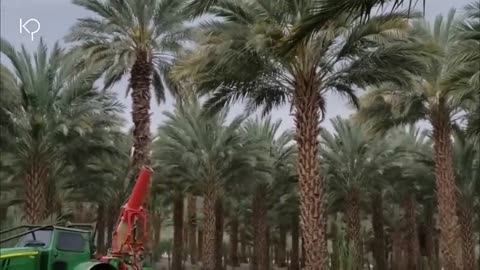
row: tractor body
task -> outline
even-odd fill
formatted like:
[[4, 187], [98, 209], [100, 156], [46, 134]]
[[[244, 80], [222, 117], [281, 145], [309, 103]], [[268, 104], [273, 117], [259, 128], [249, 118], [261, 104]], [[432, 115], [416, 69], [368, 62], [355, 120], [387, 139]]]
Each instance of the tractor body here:
[[0, 249], [0, 270], [116, 270], [116, 266], [98, 261], [93, 259], [92, 233], [91, 231], [77, 229], [69, 227], [49, 226], [20, 226], [27, 227], [27, 231], [2, 240], [2, 242], [15, 242], [12, 247]]

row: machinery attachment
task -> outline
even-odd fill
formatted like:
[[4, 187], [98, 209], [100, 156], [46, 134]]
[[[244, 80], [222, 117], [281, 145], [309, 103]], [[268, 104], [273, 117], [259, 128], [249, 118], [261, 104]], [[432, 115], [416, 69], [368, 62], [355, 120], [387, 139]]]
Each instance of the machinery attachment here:
[[[144, 244], [147, 239], [147, 217], [146, 210], [141, 206], [148, 191], [152, 169], [144, 167], [140, 172], [139, 177], [136, 182], [133, 191], [126, 204], [121, 208], [120, 216], [113, 234], [112, 248], [109, 254], [101, 258], [101, 262], [113, 264], [113, 261], [118, 261], [118, 269], [123, 270], [132, 269], [137, 270], [141, 270], [141, 259], [144, 249]], [[137, 235], [137, 229], [140, 229], [141, 234]]]

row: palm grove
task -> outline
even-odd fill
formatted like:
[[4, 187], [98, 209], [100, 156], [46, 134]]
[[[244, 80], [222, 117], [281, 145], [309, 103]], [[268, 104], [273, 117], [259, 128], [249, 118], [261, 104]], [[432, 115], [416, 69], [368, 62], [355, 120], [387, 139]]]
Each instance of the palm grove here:
[[[66, 37], [68, 50], [57, 45], [49, 49], [42, 41], [33, 53], [2, 40], [1, 90], [1, 175], [0, 216], [2, 227], [24, 222], [35, 223], [70, 221], [97, 222], [97, 252], [106, 253], [117, 214], [141, 166], [153, 166], [154, 180], [148, 202], [151, 240], [147, 247], [157, 261], [163, 252], [171, 253], [173, 270], [181, 269], [187, 263], [211, 270], [248, 263], [259, 270], [275, 266], [293, 269], [394, 269], [477, 269], [476, 248], [479, 244], [480, 210], [480, 2], [474, 1], [463, 10], [438, 16], [430, 23], [401, 1], [306, 0], [302, 1], [227, 0], [186, 2], [173, 0], [76, 0], [72, 3], [90, 11], [91, 17], [79, 18]], [[175, 111], [165, 113], [165, 121], [150, 135], [150, 108], [152, 92], [158, 104], [164, 101], [168, 91], [176, 99]], [[325, 120], [328, 93], [340, 95], [356, 109], [351, 117]], [[128, 77], [127, 93], [131, 93], [133, 130], [126, 132], [120, 115], [125, 107], [116, 99], [117, 82]], [[286, 105], [292, 110], [296, 128], [284, 131], [269, 115], [273, 108]], [[244, 103], [245, 113], [235, 118], [227, 108], [238, 101]], [[331, 121], [332, 130], [319, 128], [324, 121]], [[173, 227], [173, 237], [165, 236], [168, 227]]]

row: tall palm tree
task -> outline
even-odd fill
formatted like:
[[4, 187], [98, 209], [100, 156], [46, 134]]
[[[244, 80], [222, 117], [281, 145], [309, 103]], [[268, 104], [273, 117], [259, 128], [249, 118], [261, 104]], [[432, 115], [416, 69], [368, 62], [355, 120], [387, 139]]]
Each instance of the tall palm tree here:
[[[89, 156], [77, 152], [82, 158], [77, 160], [72, 158], [71, 162], [72, 166], [69, 175], [73, 175], [73, 177], [68, 177], [60, 185], [60, 190], [66, 194], [66, 199], [65, 204], [69, 202], [95, 204], [96, 210], [97, 249], [96, 250], [97, 254], [106, 254], [107, 249], [106, 242], [107, 238], [111, 239], [110, 233], [112, 233], [111, 229], [106, 229], [114, 224], [108, 224], [107, 220], [112, 219], [116, 221], [115, 212], [111, 212], [109, 208], [120, 209], [121, 204], [126, 198], [127, 193], [116, 193], [119, 189], [124, 190], [126, 181], [127, 174], [125, 169], [128, 168], [130, 159], [129, 154], [130, 146], [125, 144], [129, 143], [128, 137], [120, 131], [116, 131], [103, 134], [103, 148], [107, 145], [111, 145], [111, 149], [107, 149], [103, 153], [98, 151], [95, 155]], [[97, 191], [92, 194], [92, 190]]]
[[345, 120], [338, 117], [332, 120], [334, 134], [327, 131], [322, 131], [321, 136], [322, 149], [320, 152], [321, 161], [325, 168], [325, 173], [332, 189], [331, 194], [344, 201], [344, 210], [346, 221], [346, 235], [351, 248], [354, 268], [360, 269], [363, 264], [363, 252], [361, 236], [361, 209], [362, 199], [367, 197], [374, 187], [380, 183], [384, 177], [383, 172], [387, 170], [394, 165], [394, 160], [399, 157], [394, 150], [393, 142], [387, 142], [381, 139], [369, 137], [364, 128], [350, 120]]
[[457, 204], [451, 134], [452, 128], [464, 104], [468, 104], [475, 99], [475, 92], [469, 87], [460, 87], [455, 78], [458, 66], [450, 64], [457, 59], [455, 50], [459, 47], [455, 25], [455, 11], [451, 10], [447, 17], [437, 16], [432, 28], [426, 21], [417, 21], [415, 27], [417, 37], [443, 55], [429, 61], [425, 75], [414, 79], [418, 82], [412, 87], [402, 87], [387, 85], [373, 89], [365, 96], [361, 113], [363, 119], [371, 124], [372, 129], [378, 131], [387, 129], [398, 124], [411, 123], [421, 120], [426, 120], [432, 125], [433, 131], [435, 172], [440, 234], [440, 253], [443, 260], [442, 266], [448, 269], [461, 269], [460, 246], [457, 240], [459, 236], [456, 209]]
[[184, 173], [187, 168], [187, 164], [178, 162], [178, 160], [173, 160], [167, 163], [162, 155], [164, 155], [163, 147], [168, 144], [167, 140], [170, 139], [160, 133], [155, 142], [154, 147], [154, 168], [157, 173], [154, 179], [158, 179], [158, 183], [155, 187], [154, 191], [159, 193], [162, 196], [164, 200], [169, 200], [173, 206], [173, 239], [172, 262], [172, 269], [178, 270], [182, 268], [182, 263], [184, 256], [185, 247], [184, 246], [184, 228], [186, 228], [184, 224], [184, 203], [186, 193], [193, 190], [196, 180], [190, 177], [185, 177]]
[[265, 270], [269, 269], [270, 260], [269, 257], [269, 241], [268, 236], [270, 229], [270, 225], [268, 221], [268, 217], [271, 200], [272, 184], [275, 180], [276, 172], [284, 168], [294, 153], [294, 145], [292, 143], [293, 136], [289, 130], [280, 133], [281, 121], [274, 121], [269, 117], [263, 120], [258, 119], [246, 121], [243, 127], [243, 135], [250, 144], [256, 145], [259, 150], [265, 153], [265, 173], [255, 179], [252, 211], [253, 209], [254, 239], [254, 257], [253, 259], [254, 269]]
[[151, 94], [150, 90], [152, 86], [158, 102], [164, 101], [167, 89], [175, 93], [176, 87], [166, 75], [170, 69], [174, 57], [185, 37], [184, 17], [179, 13], [184, 2], [172, 0], [73, 0], [73, 3], [95, 14], [95, 17], [81, 18], [72, 28], [66, 39], [75, 43], [73, 54], [85, 61], [79, 66], [94, 66], [104, 74], [104, 84], [106, 89], [116, 83], [129, 73], [129, 81], [127, 95], [131, 88], [132, 106], [132, 118], [134, 125], [133, 179], [135, 179], [141, 167], [150, 163], [150, 151], [149, 146], [151, 142], [150, 129], [150, 106]]
[[11, 137], [7, 139], [9, 145], [2, 148], [3, 153], [2, 158], [14, 172], [14, 176], [17, 181], [25, 181], [24, 213], [27, 222], [34, 224], [41, 221], [59, 206], [55, 201], [56, 195], [54, 178], [61, 174], [68, 164], [67, 160], [77, 151], [88, 145], [92, 145], [96, 138], [91, 136], [97, 132], [97, 128], [105, 130], [117, 124], [115, 114], [121, 112], [121, 106], [112, 96], [99, 94], [93, 87], [93, 76], [87, 71], [78, 73], [73, 67], [75, 63], [67, 59], [63, 50], [57, 45], [49, 52], [42, 40], [33, 56], [23, 47], [20, 51], [16, 51], [10, 43], [1, 39], [1, 52], [12, 64], [11, 70], [2, 64], [1, 77], [8, 79], [1, 84], [2, 92], [10, 93], [14, 98], [11, 106], [1, 108], [8, 117], [8, 121], [11, 125], [10, 133], [2, 133]]
[[224, 191], [224, 185], [233, 178], [238, 179], [240, 174], [249, 178], [252, 174], [252, 165], [255, 161], [256, 151], [255, 147], [244, 144], [243, 137], [237, 132], [240, 128], [244, 118], [237, 118], [227, 125], [226, 121], [227, 111], [213, 116], [201, 116], [201, 106], [198, 100], [179, 102], [174, 113], [164, 113], [168, 120], [159, 128], [159, 143], [156, 149], [159, 155], [158, 162], [175, 169], [179, 176], [195, 181], [195, 185], [203, 197], [203, 229], [202, 267], [206, 270], [215, 269], [217, 261], [216, 254], [216, 211], [217, 202], [222, 199]]
[[295, 1], [239, 1], [223, 0], [210, 8], [210, 12], [219, 17], [222, 21], [209, 21], [202, 24], [203, 38], [198, 41], [199, 46], [179, 62], [173, 74], [175, 79], [189, 78], [201, 94], [212, 93], [205, 105], [211, 112], [239, 100], [246, 100], [249, 110], [263, 106], [266, 112], [279, 105], [288, 104], [293, 108], [296, 127], [296, 138], [298, 149], [298, 169], [301, 198], [301, 224], [306, 246], [307, 269], [325, 269], [327, 265], [326, 217], [323, 182], [320, 177], [320, 169], [317, 161], [319, 124], [324, 117], [327, 91], [339, 92], [355, 105], [356, 97], [353, 85], [361, 87], [384, 81], [394, 81], [401, 84], [407, 83], [402, 76], [425, 66], [418, 59], [424, 57], [423, 48], [402, 43], [385, 46], [393, 41], [403, 39], [408, 28], [406, 15], [392, 14], [380, 16], [367, 21], [352, 20], [345, 13], [323, 26], [322, 30], [287, 54], [282, 54], [279, 44], [293, 35], [292, 29], [312, 13], [316, 1], [302, 1], [300, 5]]
[[475, 269], [475, 248], [476, 244], [474, 238], [474, 213], [480, 202], [478, 196], [480, 189], [480, 150], [479, 145], [470, 140], [466, 139], [464, 134], [457, 132], [453, 146], [453, 150], [455, 159], [455, 170], [458, 194], [458, 213], [462, 244], [463, 264], [465, 269], [471, 270]]

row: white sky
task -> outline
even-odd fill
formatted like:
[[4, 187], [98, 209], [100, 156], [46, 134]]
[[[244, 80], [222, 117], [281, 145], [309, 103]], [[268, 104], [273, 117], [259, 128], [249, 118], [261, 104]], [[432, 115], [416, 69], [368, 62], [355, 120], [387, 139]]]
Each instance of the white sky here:
[[[0, 0], [1, 17], [0, 26], [1, 36], [16, 46], [23, 44], [29, 49], [34, 49], [38, 45], [38, 41], [41, 36], [50, 47], [57, 41], [63, 38], [77, 18], [89, 16], [92, 15], [81, 8], [71, 4], [71, 0]], [[446, 14], [451, 7], [462, 9], [466, 4], [473, 2], [470, 0], [427, 0], [426, 9], [426, 15], [429, 20], [441, 13]], [[327, 119], [338, 115], [347, 116], [351, 111], [344, 101], [337, 96], [329, 96], [327, 101]], [[158, 105], [152, 96], [152, 131], [154, 131], [163, 120], [162, 111], [173, 109], [173, 100], [169, 97], [166, 103]], [[24, 22], [31, 18], [36, 18], [41, 24], [41, 29], [34, 37], [33, 43], [27, 33], [19, 34], [19, 21], [21, 18]], [[293, 127], [293, 120], [290, 114], [290, 109], [287, 105], [286, 107], [276, 109], [272, 113], [273, 118], [278, 119], [282, 119], [282, 129]], [[130, 114], [131, 101], [130, 97], [125, 98], [126, 79], [114, 87], [112, 91], [118, 91], [119, 97], [127, 107], [125, 118], [128, 119], [129, 125], [131, 125]], [[242, 112], [242, 108], [239, 104], [230, 109], [233, 114], [237, 114]], [[322, 126], [329, 128], [330, 124], [329, 121], [325, 121]], [[418, 0], [419, 9], [422, 1]]]

